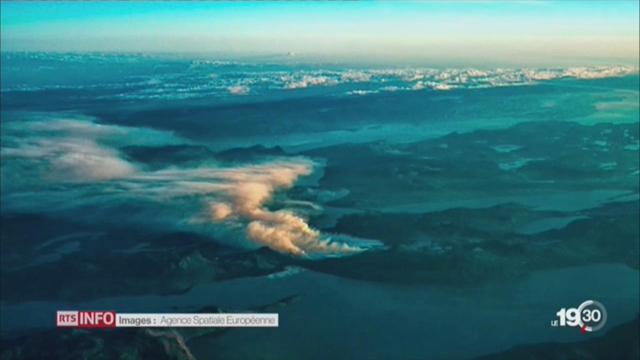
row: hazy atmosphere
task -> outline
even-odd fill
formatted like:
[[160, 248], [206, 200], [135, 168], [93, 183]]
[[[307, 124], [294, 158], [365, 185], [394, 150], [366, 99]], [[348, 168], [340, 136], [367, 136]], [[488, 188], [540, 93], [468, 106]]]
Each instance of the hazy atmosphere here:
[[198, 53], [231, 56], [284, 57], [294, 55], [308, 61], [339, 61], [381, 63], [459, 64], [470, 65], [506, 64], [531, 65], [567, 65], [599, 64], [605, 61], [636, 64], [638, 59], [638, 1], [554, 1], [532, 0], [507, 2], [491, 1], [368, 2], [249, 3], [243, 2], [197, 3], [177, 2], [145, 3], [116, 2], [74, 3], [40, 3], [2, 2], [2, 39], [4, 51], [101, 51]]
[[[640, 101], [638, 1], [216, 2], [1, 2], [0, 76], [0, 360], [29, 359], [421, 360], [426, 359], [637, 359], [640, 355], [638, 316], [640, 312]], [[247, 316], [277, 316], [277, 326], [162, 326], [150, 320], [153, 314], [166, 314], [187, 320]], [[114, 312], [115, 329], [89, 328], [88, 318], [70, 318], [99, 311]], [[142, 320], [129, 324], [119, 322], [125, 314]]]

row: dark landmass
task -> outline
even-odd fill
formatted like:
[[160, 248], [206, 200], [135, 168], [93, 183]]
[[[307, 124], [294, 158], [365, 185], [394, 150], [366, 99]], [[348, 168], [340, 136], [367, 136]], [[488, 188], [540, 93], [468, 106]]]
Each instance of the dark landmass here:
[[[60, 329], [46, 331], [10, 339], [0, 339], [0, 359], [4, 360], [25, 359], [74, 359], [111, 359], [144, 360], [148, 359], [159, 360], [191, 360], [195, 359], [189, 348], [189, 343], [193, 338], [221, 336], [234, 328], [144, 328], [128, 329], [124, 328], [112, 330]], [[247, 310], [254, 312], [258, 311], [271, 312], [287, 306], [298, 299], [299, 295], [292, 295], [272, 303]], [[192, 312], [205, 313], [225, 313], [217, 306], [208, 306]]]
[[359, 237], [381, 239], [389, 248], [383, 251], [372, 251], [340, 259], [326, 259], [300, 264], [313, 270], [371, 281], [386, 281], [396, 283], [431, 283], [452, 286], [472, 285], [488, 281], [501, 281], [520, 278], [533, 271], [597, 263], [623, 263], [637, 270], [640, 253], [638, 222], [640, 211], [638, 201], [607, 204], [595, 209], [576, 212], [564, 213], [561, 217], [581, 217], [562, 227], [531, 234], [518, 233], [517, 229], [520, 224], [551, 215], [558, 216], [559, 212], [537, 211], [513, 204], [481, 209], [454, 209], [424, 214], [391, 214], [377, 213], [350, 215], [341, 218], [332, 232], [348, 234]]
[[589, 335], [590, 339], [578, 342], [564, 343], [544, 343], [518, 346], [504, 352], [480, 357], [477, 360], [600, 360], [608, 360], [612, 359], [621, 360], [635, 360], [640, 358], [640, 341], [639, 332], [640, 324], [638, 318], [615, 327], [602, 336], [596, 337]]
[[474, 201], [509, 202], [509, 197], [538, 196], [543, 200], [545, 196], [567, 192], [612, 190], [639, 193], [638, 176], [640, 125], [636, 123], [624, 124], [602, 124], [587, 126], [569, 122], [548, 121], [521, 123], [502, 130], [481, 130], [462, 134], [454, 133], [439, 138], [407, 144], [393, 144], [384, 142], [338, 145], [307, 151], [305, 155], [326, 159], [327, 165], [320, 186], [330, 189], [347, 188], [350, 195], [337, 201], [332, 205], [365, 209], [375, 209], [391, 211], [390, 207], [404, 205], [464, 201], [469, 205]]
[[214, 159], [214, 152], [202, 145], [172, 145], [168, 146], [128, 146], [121, 149], [128, 158], [136, 162], [144, 163], [153, 167], [159, 168], [174, 165], [179, 165], [200, 164], [204, 161], [209, 161]]
[[[266, 248], [255, 250], [241, 250], [222, 245], [214, 240], [192, 233], [174, 233], [156, 234], [142, 233], [133, 229], [99, 233], [81, 232], [90, 228], [86, 225], [62, 221], [38, 215], [2, 215], [2, 300], [9, 303], [25, 301], [44, 300], [70, 301], [92, 299], [111, 296], [152, 294], [163, 295], [183, 293], [198, 284], [241, 277], [267, 275], [284, 269], [285, 257]], [[73, 237], [55, 237], [72, 229]], [[62, 283], [54, 279], [74, 278], [72, 282]], [[22, 291], [9, 291], [18, 287]]]
[[262, 160], [266, 157], [274, 156], [284, 156], [288, 154], [279, 146], [269, 147], [259, 145], [243, 148], [235, 148], [222, 151], [217, 153], [216, 157], [224, 161], [233, 162], [247, 162], [251, 161]]
[[[0, 303], [8, 308], [34, 305], [27, 302], [74, 302], [122, 296], [175, 295], [208, 283], [278, 273], [294, 266], [366, 282], [389, 295], [403, 297], [397, 286], [431, 285], [438, 290], [458, 291], [489, 284], [504, 288], [536, 271], [602, 263], [624, 264], [636, 270], [640, 268], [640, 240], [638, 75], [592, 80], [562, 79], [523, 86], [500, 86], [491, 88], [409, 91], [415, 80], [345, 82], [294, 90], [260, 78], [315, 72], [318, 64], [305, 68], [272, 65], [212, 64], [137, 56], [3, 54], [2, 122], [21, 130], [1, 139], [11, 145], [7, 156], [40, 158], [37, 144], [44, 142], [50, 162], [35, 169], [27, 162], [3, 168], [3, 205], [0, 220]], [[199, 194], [167, 202], [124, 196], [107, 205], [90, 188], [128, 192], [106, 178], [98, 182], [50, 184], [45, 178], [56, 169], [54, 162], [88, 161], [90, 165], [101, 165], [107, 159], [128, 161], [138, 170], [243, 164], [249, 166], [278, 157], [305, 156], [319, 161], [312, 177], [299, 179], [292, 189], [275, 193], [267, 209], [295, 211], [326, 237], [376, 239], [385, 245], [351, 256], [310, 260], [280, 254], [266, 248], [252, 250], [231, 246], [231, 239], [217, 238], [183, 223], [201, 209]], [[59, 329], [25, 334], [11, 333], [22, 324], [7, 323], [0, 340], [1, 359], [192, 359], [200, 344], [192, 339], [223, 336], [231, 329], [120, 329], [116, 331]], [[589, 336], [579, 343], [525, 345], [487, 358], [524, 359], [638, 359], [638, 319], [598, 336]], [[162, 146], [143, 146], [148, 139], [120, 141], [117, 134], [102, 133], [86, 154], [78, 144], [98, 135], [58, 136], [30, 129], [26, 121], [44, 122], [68, 118], [129, 129], [161, 131], [172, 139]], [[373, 317], [387, 309], [330, 297], [315, 298], [289, 320], [307, 327], [321, 305], [338, 315], [354, 312]], [[348, 338], [336, 338], [330, 322], [327, 328], [314, 328], [325, 339], [309, 336], [309, 344], [300, 344], [301, 353], [319, 352]], [[368, 329], [353, 323], [354, 344], [377, 350], [389, 344], [368, 338]], [[193, 308], [175, 306], [175, 312], [223, 312], [205, 299]], [[248, 311], [272, 311], [298, 300], [296, 295]], [[263, 338], [275, 355], [285, 342], [269, 333]], [[247, 94], [236, 96], [228, 87], [254, 79]], [[516, 337], [488, 335], [489, 339], [510, 347]], [[352, 290], [328, 282], [322, 294]], [[235, 139], [249, 147], [219, 149]], [[400, 339], [420, 344], [426, 340], [418, 330], [416, 338]], [[428, 353], [417, 351], [405, 357], [429, 357]], [[204, 353], [216, 356], [216, 341]], [[269, 147], [256, 143], [263, 139], [280, 146]], [[447, 349], [458, 346], [455, 332]], [[70, 149], [52, 146], [69, 140]], [[250, 285], [238, 290], [252, 296]], [[383, 296], [359, 301], [386, 301]], [[276, 288], [285, 282], [267, 280]], [[56, 193], [68, 194], [58, 202]], [[412, 320], [426, 320], [411, 313]], [[442, 334], [452, 335], [443, 325]]]
[[[95, 235], [82, 226], [56, 221], [53, 234], [45, 231], [49, 219], [40, 217], [40, 226], [25, 228], [19, 224], [39, 224], [35, 216], [27, 215], [4, 217], [2, 258], [3, 276], [3, 301], [12, 302], [36, 300], [84, 300], [109, 296], [147, 294], [177, 294], [203, 283], [250, 276], [261, 276], [280, 271], [291, 264], [340, 276], [375, 281], [398, 283], [425, 283], [460, 286], [520, 278], [533, 271], [597, 263], [622, 263], [638, 270], [639, 245], [638, 218], [640, 214], [638, 202], [633, 201], [606, 204], [594, 209], [570, 212], [532, 210], [520, 205], [508, 204], [478, 209], [454, 209], [422, 214], [407, 214], [369, 213], [343, 216], [329, 232], [382, 240], [387, 248], [383, 250], [374, 250], [347, 257], [309, 261], [278, 254], [267, 248], [249, 251], [230, 248], [198, 235], [189, 233], [173, 233], [158, 235], [118, 232]], [[517, 231], [528, 223], [548, 218], [573, 219], [569, 224], [535, 233], [522, 233]], [[63, 286], [51, 279], [72, 277], [75, 281]], [[69, 227], [74, 229], [75, 237], [55, 236], [68, 233]], [[16, 286], [23, 288], [21, 292], [7, 291]], [[113, 283], [114, 276], [122, 280]], [[113, 239], [106, 246], [105, 239]]]

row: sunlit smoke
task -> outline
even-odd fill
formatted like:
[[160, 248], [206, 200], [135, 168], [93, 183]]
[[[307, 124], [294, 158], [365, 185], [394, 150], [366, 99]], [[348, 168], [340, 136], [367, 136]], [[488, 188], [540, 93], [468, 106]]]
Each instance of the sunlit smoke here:
[[300, 176], [310, 175], [313, 168], [313, 163], [305, 159], [297, 159], [293, 162], [285, 163], [280, 162], [244, 169], [237, 169], [229, 173], [226, 177], [234, 181], [226, 192], [226, 202], [217, 202], [211, 205], [211, 216], [214, 221], [222, 222], [229, 221], [247, 221], [247, 237], [260, 244], [268, 246], [274, 250], [295, 255], [302, 256], [316, 253], [325, 254], [343, 254], [361, 251], [361, 249], [343, 244], [334, 243], [323, 237], [319, 231], [311, 228], [303, 218], [288, 210], [269, 211], [264, 206], [272, 197], [275, 191], [291, 187]]
[[[96, 124], [90, 121], [70, 119], [44, 122], [35, 121], [25, 124], [20, 128], [10, 128], [4, 139], [8, 144], [2, 148], [2, 158], [12, 166], [34, 169], [32, 178], [43, 186], [52, 185], [53, 192], [58, 190], [62, 208], [81, 201], [76, 197], [71, 202], [64, 192], [66, 188], [57, 184], [72, 183], [87, 185], [88, 198], [98, 201], [100, 209], [127, 201], [149, 201], [163, 207], [175, 207], [175, 214], [181, 214], [182, 219], [171, 219], [180, 226], [194, 226], [199, 230], [227, 228], [234, 234], [238, 234], [256, 244], [266, 246], [281, 253], [309, 257], [336, 256], [362, 251], [366, 249], [336, 241], [309, 226], [306, 219], [291, 209], [270, 210], [268, 206], [275, 193], [291, 188], [300, 178], [312, 174], [315, 164], [310, 159], [302, 157], [286, 157], [268, 158], [257, 164], [222, 165], [212, 160], [195, 167], [167, 167], [157, 170], [148, 169], [142, 164], [129, 162], [118, 149], [128, 143], [109, 143], [115, 134], [122, 140], [130, 131], [142, 131], [139, 129]], [[205, 204], [204, 215], [183, 212], [184, 201]], [[55, 211], [56, 207], [48, 203], [42, 211]], [[40, 203], [31, 201], [24, 205], [32, 208]], [[303, 202], [317, 209], [322, 209], [313, 203]]]

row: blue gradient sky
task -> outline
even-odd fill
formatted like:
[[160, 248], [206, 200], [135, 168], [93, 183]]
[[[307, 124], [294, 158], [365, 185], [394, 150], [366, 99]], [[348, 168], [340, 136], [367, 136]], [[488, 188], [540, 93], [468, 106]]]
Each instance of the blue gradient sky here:
[[529, 65], [546, 64], [551, 65], [613, 63], [638, 64], [639, 1], [565, 1], [497, 1], [322, 3], [253, 3], [241, 2], [219, 3], [186, 3], [164, 2], [153, 3], [101, 2], [62, 3], [2, 2], [1, 9], [2, 50], [175, 52], [182, 53], [208, 53], [233, 57], [282, 55], [294, 52], [299, 58], [340, 61], [391, 62], [454, 62], [472, 64], [507, 63]]

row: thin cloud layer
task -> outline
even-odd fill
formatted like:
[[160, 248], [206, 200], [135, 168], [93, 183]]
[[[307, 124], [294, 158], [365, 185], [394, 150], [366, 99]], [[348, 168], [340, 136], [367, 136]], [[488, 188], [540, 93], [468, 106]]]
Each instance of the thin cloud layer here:
[[[286, 90], [286, 97], [311, 89], [336, 87], [336, 92], [357, 95], [364, 95], [388, 91], [401, 90], [440, 91], [454, 89], [471, 89], [510, 86], [533, 85], [546, 81], [569, 78], [592, 79], [623, 76], [638, 72], [638, 67], [614, 65], [569, 67], [486, 68], [488, 69], [407, 67], [396, 68], [338, 67], [310, 69], [303, 66], [293, 66], [285, 70], [276, 64], [252, 63], [232, 61], [206, 60], [184, 60], [185, 70], [178, 73], [159, 74], [154, 72], [130, 79], [124, 82], [112, 80], [88, 84], [84, 82], [46, 85], [42, 84], [36, 86], [28, 82], [4, 82], [2, 91], [39, 91], [68, 89], [103, 90], [102, 99], [150, 100], [158, 99], [175, 100], [213, 97], [222, 98], [252, 94], [256, 96], [271, 94], [282, 96], [281, 90]], [[3, 55], [9, 68], [15, 62], [17, 71], [23, 62], [45, 62], [53, 68], [48, 71], [55, 74], [57, 69], [65, 70], [80, 63], [95, 64], [109, 64], [117, 67], [133, 63], [143, 66], [164, 66], [167, 60], [161, 57], [114, 54], [68, 54], [36, 53], [12, 54]]]

